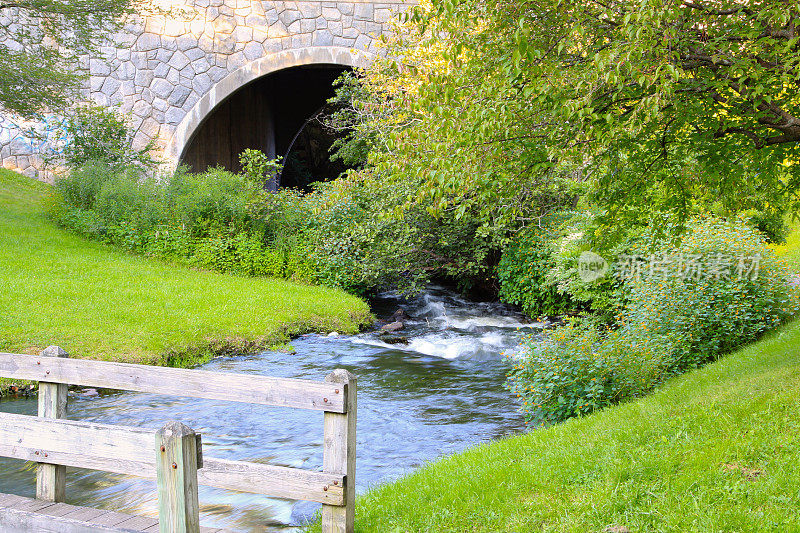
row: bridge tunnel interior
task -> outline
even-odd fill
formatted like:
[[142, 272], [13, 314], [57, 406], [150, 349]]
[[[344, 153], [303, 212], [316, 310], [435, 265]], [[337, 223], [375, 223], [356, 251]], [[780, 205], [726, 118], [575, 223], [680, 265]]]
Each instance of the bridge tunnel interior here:
[[330, 111], [325, 102], [335, 94], [333, 82], [349, 68], [336, 65], [313, 65], [288, 68], [262, 77], [242, 87], [219, 104], [202, 122], [192, 136], [179, 161], [195, 172], [201, 172], [212, 166], [219, 166], [235, 172], [240, 171], [239, 154], [248, 148], [261, 150], [271, 158], [278, 156], [283, 157], [284, 168], [280, 176], [280, 187], [292, 187], [307, 191], [311, 182], [331, 180], [347, 169], [342, 163], [330, 161], [329, 150], [337, 135], [324, 126], [317, 114]]

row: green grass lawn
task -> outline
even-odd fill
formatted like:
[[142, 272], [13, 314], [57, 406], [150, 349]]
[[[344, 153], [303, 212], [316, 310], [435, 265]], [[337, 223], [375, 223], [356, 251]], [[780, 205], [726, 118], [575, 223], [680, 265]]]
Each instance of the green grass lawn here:
[[370, 316], [366, 302], [337, 290], [272, 279], [239, 277], [190, 269], [124, 253], [104, 245], [87, 240], [56, 227], [45, 215], [49, 187], [9, 171], [0, 170], [0, 351], [33, 353], [51, 344], [61, 345], [71, 356], [155, 364], [190, 364], [217, 353], [241, 352], [286, 341], [289, 336], [310, 331], [355, 332]]
[[789, 220], [789, 226], [790, 230], [785, 243], [778, 245], [771, 245], [777, 255], [785, 260], [789, 267], [796, 272], [800, 272], [800, 220]]
[[[379, 486], [359, 498], [356, 505], [356, 531], [389, 533], [410, 532], [512, 532], [553, 531], [707, 532], [800, 531], [800, 319], [796, 319], [768, 336], [706, 367], [673, 379], [650, 396], [552, 427], [476, 447], [457, 455], [443, 458], [394, 483]], [[800, 232], [796, 227], [787, 242], [776, 250], [796, 271], [800, 266]]]

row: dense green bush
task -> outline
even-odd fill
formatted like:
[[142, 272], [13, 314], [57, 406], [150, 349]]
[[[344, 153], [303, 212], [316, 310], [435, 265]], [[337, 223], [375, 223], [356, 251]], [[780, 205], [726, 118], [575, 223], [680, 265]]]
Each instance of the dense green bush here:
[[403, 203], [413, 189], [390, 183], [368, 172], [353, 173], [348, 178], [317, 184], [314, 191], [305, 197], [308, 223], [302, 235], [309, 247], [317, 278], [321, 282], [363, 295], [379, 286], [391, 286], [409, 294], [421, 290], [433, 277], [446, 278], [460, 283], [462, 288], [487, 280], [493, 272], [492, 255], [496, 248], [493, 235], [486, 233], [468, 212], [459, 218], [450, 212], [438, 218], [419, 208], [403, 209]]
[[237, 234], [241, 232], [258, 232], [262, 230], [260, 222], [251, 215], [250, 205], [263, 191], [259, 185], [250, 181], [243, 175], [230, 172], [220, 168], [210, 168], [206, 172], [195, 174], [180, 170], [173, 175], [160, 180], [166, 206], [177, 220], [195, 238]]
[[[248, 275], [284, 276], [287, 270], [287, 250], [275, 240], [277, 226], [286, 226], [285, 214], [289, 205], [299, 212], [299, 197], [288, 195], [270, 195], [246, 177], [219, 169], [210, 169], [205, 173], [193, 174], [180, 170], [172, 175], [154, 178], [138, 167], [117, 168], [106, 163], [92, 162], [56, 180], [56, 189], [60, 194], [53, 213], [61, 224], [82, 234], [146, 255], [184, 262], [203, 268]], [[264, 205], [277, 202], [278, 207], [271, 210]], [[272, 213], [267, 219], [257, 216], [266, 212]]]
[[281, 171], [282, 167], [280, 163], [281, 157], [270, 159], [264, 152], [254, 149], [245, 149], [240, 155], [240, 163], [242, 167], [242, 173], [247, 179], [264, 187]]
[[145, 232], [151, 228], [167, 223], [168, 219], [167, 207], [162, 200], [163, 190], [155, 179], [148, 177], [132, 167], [128, 167], [112, 174], [103, 182], [96, 196], [94, 203], [94, 209], [101, 218], [110, 226], [128, 226], [140, 232]]
[[285, 268], [285, 260], [281, 251], [268, 248], [259, 237], [242, 233], [230, 236], [211, 237], [198, 242], [194, 249], [191, 260], [195, 265], [223, 272], [260, 276], [283, 277]]
[[713, 218], [702, 218], [690, 222], [686, 232], [674, 247], [671, 239], [654, 237], [655, 231], [646, 231], [630, 242], [626, 255], [618, 257], [614, 273], [619, 277], [626, 303], [613, 327], [598, 327], [597, 319], [556, 328], [547, 334], [544, 342], [529, 340], [524, 343], [521, 352], [513, 357], [513, 368], [509, 373], [509, 387], [523, 399], [523, 410], [529, 420], [552, 422], [579, 415], [646, 392], [668, 376], [701, 365], [750, 341], [784, 321], [798, 310], [798, 293], [788, 282], [789, 273], [766, 244], [764, 236], [742, 220], [729, 221]]
[[757, 210], [753, 209], [742, 213], [742, 215], [748, 218], [750, 225], [756, 229], [766, 237], [768, 241], [777, 244], [781, 244], [785, 242], [788, 235], [789, 228], [786, 222], [786, 210], [780, 209], [767, 209]]
[[[758, 337], [762, 333], [776, 326], [797, 310], [797, 292], [788, 283], [789, 271], [766, 244], [765, 236], [741, 220], [728, 221], [712, 218], [703, 218], [691, 222], [677, 247], [668, 251], [669, 275], [643, 276], [629, 280], [630, 297], [624, 320], [650, 334], [679, 336], [684, 340], [670, 362], [672, 369], [681, 371], [704, 363]], [[665, 258], [656, 253], [656, 261]]]
[[564, 314], [571, 309], [573, 305], [568, 295], [560, 293], [555, 285], [548, 280], [548, 275], [555, 266], [553, 256], [554, 236], [538, 229], [520, 234], [503, 252], [497, 268], [499, 287], [499, 297], [505, 302], [517, 305], [529, 316], [556, 315]]
[[[578, 260], [583, 252], [593, 252], [598, 230], [592, 212], [580, 212], [572, 214], [560, 224], [560, 240], [553, 246], [552, 261], [553, 266], [547, 274], [547, 283], [555, 286], [558, 294], [574, 302], [573, 310], [591, 311], [600, 322], [612, 324], [619, 313], [624, 307], [629, 293], [619, 279], [613, 276], [604, 276], [592, 282], [584, 282], [580, 277], [578, 271]], [[600, 255], [610, 258], [617, 254], [626, 253], [638, 235], [636, 228], [630, 228], [628, 236], [619, 237], [619, 243], [613, 248]]]
[[330, 182], [317, 184], [315, 192], [306, 197], [308, 221], [304, 234], [310, 259], [319, 279], [330, 285], [352, 292], [363, 294], [389, 278], [395, 270], [390, 264], [393, 254], [387, 250], [387, 246], [403, 249], [403, 236], [395, 233], [397, 226], [393, 221], [379, 215], [378, 207], [382, 197], [381, 191], [356, 180], [335, 180]]
[[[573, 314], [590, 311], [602, 322], [611, 323], [624, 305], [626, 294], [621, 282], [613, 277], [606, 276], [589, 283], [582, 281], [578, 275], [578, 259], [582, 252], [593, 250], [593, 218], [591, 213], [565, 210], [543, 219], [539, 224], [520, 233], [505, 247], [497, 269], [499, 285], [499, 295], [502, 300], [520, 306], [525, 313], [531, 316]], [[626, 250], [630, 245], [629, 240], [625, 240], [610, 253]]]
[[593, 324], [582, 322], [558, 327], [548, 334], [544, 340], [529, 336], [523, 343], [521, 353], [510, 357], [513, 366], [508, 375], [510, 388], [519, 398], [527, 422], [552, 423], [589, 413], [625, 399], [640, 396], [661, 381], [665, 375], [665, 359], [674, 349], [675, 340], [667, 336], [646, 334], [634, 328], [601, 331]]
[[115, 173], [107, 164], [96, 161], [92, 161], [81, 167], [74, 169], [67, 175], [57, 179], [55, 185], [61, 196], [63, 203], [68, 206], [84, 209], [92, 209], [102, 186], [108, 180], [114, 177]]
[[65, 125], [65, 135], [68, 141], [59, 155], [66, 167], [73, 170], [78, 169], [92, 162], [101, 162], [117, 170], [130, 166], [151, 170], [155, 169], [158, 163], [149, 155], [154, 146], [152, 141], [139, 150], [132, 148], [133, 131], [124, 115], [100, 106], [79, 106], [67, 119]]

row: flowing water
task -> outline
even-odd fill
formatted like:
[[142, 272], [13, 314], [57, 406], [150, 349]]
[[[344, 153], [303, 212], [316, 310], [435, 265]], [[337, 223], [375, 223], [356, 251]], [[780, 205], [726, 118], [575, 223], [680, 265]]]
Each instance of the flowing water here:
[[[201, 367], [207, 370], [320, 380], [334, 368], [346, 368], [358, 377], [357, 468], [357, 492], [396, 478], [440, 456], [461, 451], [471, 445], [523, 431], [524, 423], [511, 394], [503, 388], [507, 364], [500, 353], [514, 349], [523, 334], [539, 332], [543, 324], [529, 322], [503, 305], [466, 301], [441, 288], [431, 288], [414, 301], [403, 301], [386, 294], [373, 303], [376, 316], [389, 316], [400, 306], [410, 317], [402, 330], [388, 337], [376, 331], [353, 336], [306, 335], [292, 341], [296, 354], [269, 351], [249, 356], [218, 358]], [[157, 429], [168, 419], [178, 419], [203, 434], [204, 455], [310, 469], [322, 469], [322, 414], [310, 411], [129, 392], [104, 392], [92, 397], [75, 388], [69, 395], [69, 418]], [[319, 505], [200, 487], [201, 524], [241, 531], [289, 531], [315, 515]], [[68, 468], [67, 503], [157, 516], [155, 482], [133, 477]], [[0, 492], [34, 496], [36, 471], [31, 464], [0, 458]], [[1, 411], [35, 415], [36, 399], [20, 399], [0, 402]]]

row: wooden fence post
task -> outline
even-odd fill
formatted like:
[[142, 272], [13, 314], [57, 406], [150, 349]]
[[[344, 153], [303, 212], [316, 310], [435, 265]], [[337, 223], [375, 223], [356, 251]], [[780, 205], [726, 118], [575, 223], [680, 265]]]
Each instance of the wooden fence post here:
[[[64, 502], [66, 489], [66, 466], [40, 463], [37, 466], [37, 478], [36, 495], [37, 499], [58, 502]], [[64, 418], [66, 413], [68, 385], [40, 381], [38, 393], [38, 416], [46, 418]], [[66, 351], [57, 346], [49, 346], [41, 352], [41, 357], [69, 357]]]
[[199, 439], [192, 429], [177, 421], [170, 421], [156, 433], [157, 475], [159, 518], [159, 533], [199, 533], [199, 509], [197, 476]]
[[354, 529], [356, 435], [357, 393], [356, 377], [345, 369], [337, 369], [326, 376], [325, 381], [343, 385], [341, 393], [345, 395], [345, 413], [324, 412], [324, 442], [323, 471], [345, 475], [344, 506], [322, 505], [322, 533], [352, 533]]

